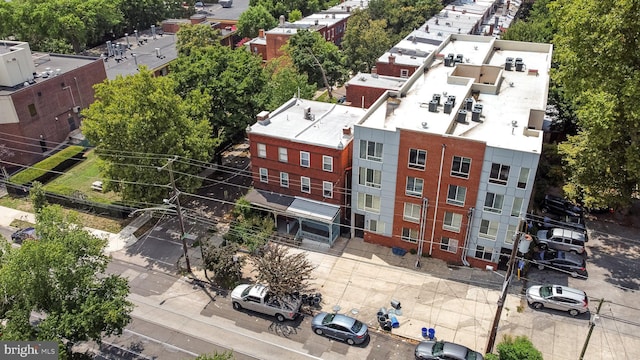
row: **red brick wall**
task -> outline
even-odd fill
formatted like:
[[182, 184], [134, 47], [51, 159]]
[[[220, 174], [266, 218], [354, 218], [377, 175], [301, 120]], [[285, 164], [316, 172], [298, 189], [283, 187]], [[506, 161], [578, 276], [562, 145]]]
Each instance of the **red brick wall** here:
[[[376, 64], [377, 71], [379, 75], [384, 75], [388, 76], [401, 77], [401, 70], [408, 70], [408, 78], [416, 71], [417, 67], [415, 66], [403, 64], [391, 63], [378, 61]], [[399, 57], [396, 55], [396, 59]]]
[[287, 43], [291, 35], [292, 34], [272, 34], [266, 33], [266, 56], [265, 60], [270, 60], [270, 59], [278, 57], [282, 55], [281, 47]]
[[[341, 206], [341, 213], [344, 220], [346, 212], [344, 207], [347, 196], [345, 189], [349, 187], [352, 145], [352, 141], [342, 150], [328, 148], [293, 142], [287, 140], [249, 133], [251, 160], [251, 171], [255, 188], [293, 196], [297, 196]], [[333, 172], [322, 171], [322, 165], [323, 155], [333, 156]], [[333, 198], [324, 198], [323, 193], [323, 181], [333, 182]], [[300, 182], [301, 176], [309, 177], [311, 182], [311, 193], [302, 193]], [[300, 151], [306, 151], [310, 153], [310, 168], [300, 167]], [[279, 162], [278, 147], [284, 147], [288, 149], [288, 163]], [[280, 172], [285, 172], [289, 174], [289, 188], [280, 187]], [[260, 182], [259, 168], [268, 168], [269, 183]], [[266, 158], [258, 158], [257, 153], [257, 143], [266, 144]]]
[[[83, 109], [88, 107], [94, 100], [94, 94], [93, 85], [102, 82], [106, 79], [106, 71], [102, 60], [98, 59], [90, 63], [60, 75], [44, 80], [15, 92], [11, 96], [19, 120], [19, 124], [0, 124], [0, 132], [21, 136], [21, 143], [13, 143], [11, 147], [17, 148], [11, 161], [23, 164], [32, 164], [43, 159], [39, 138], [42, 134], [49, 150], [68, 139], [70, 128], [69, 120], [78, 128], [81, 122], [79, 115], [73, 111], [74, 103]], [[37, 114], [34, 116], [30, 115], [29, 104], [34, 104]], [[73, 94], [73, 100], [71, 95], [70, 90]], [[62, 89], [68, 86], [71, 88]]]
[[362, 107], [362, 98], [364, 95], [364, 108], [369, 108], [374, 102], [378, 100], [387, 89], [368, 87], [366, 85], [362, 85], [348, 84], [346, 90], [346, 101], [350, 106], [359, 108]]
[[[467, 245], [464, 243], [468, 219], [468, 209], [475, 206], [476, 202], [485, 147], [485, 143], [451, 137], [447, 137], [405, 130], [401, 130], [399, 151], [396, 196], [396, 213], [394, 218], [393, 237], [400, 240], [403, 227], [419, 230], [421, 224], [403, 220], [404, 202], [422, 205], [422, 199], [405, 195], [406, 181], [407, 175], [424, 179], [423, 197], [428, 198], [428, 206], [423, 249], [423, 253], [428, 254], [433, 233], [432, 257], [438, 258], [455, 263], [461, 262], [462, 248]], [[468, 180], [450, 176], [453, 156], [461, 156], [471, 158], [470, 174]], [[448, 184], [460, 185], [466, 187], [466, 195], [464, 207], [447, 204]], [[409, 152], [410, 148], [427, 150], [426, 170], [408, 169]], [[464, 215], [460, 232], [452, 232], [443, 229], [444, 214], [447, 210]], [[441, 250], [439, 244], [442, 236], [458, 240], [458, 248], [456, 253]], [[442, 153], [442, 144], [446, 145], [443, 164], [436, 219], [434, 229], [434, 211], [436, 211], [436, 199], [438, 191], [438, 182]], [[418, 246], [401, 240], [404, 249]]]

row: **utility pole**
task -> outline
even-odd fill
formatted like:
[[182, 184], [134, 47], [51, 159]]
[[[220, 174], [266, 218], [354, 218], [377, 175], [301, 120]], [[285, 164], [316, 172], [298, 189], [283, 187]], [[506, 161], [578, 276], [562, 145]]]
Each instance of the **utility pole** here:
[[186, 233], [182, 211], [179, 199], [180, 193], [176, 186], [173, 173], [172, 165], [177, 157], [172, 158], [174, 159], [169, 159], [166, 165], [157, 169], [160, 171], [166, 167], [169, 173], [171, 183], [176, 200], [176, 210], [179, 223], [181, 231], [181, 239], [187, 272], [191, 273], [192, 272], [188, 255], [188, 249], [185, 236], [186, 236]]
[[523, 224], [526, 222], [521, 218], [519, 223], [517, 236], [516, 234], [513, 247], [510, 257], [507, 269], [507, 272], [504, 279], [501, 296], [498, 301], [498, 305], [491, 329], [485, 353], [492, 353], [495, 342], [500, 319], [506, 298], [509, 284], [516, 265], [516, 257], [520, 241], [523, 235], [522, 232]]
[[598, 317], [599, 313], [604, 302], [604, 299], [600, 299], [599, 302], [596, 313], [593, 317], [593, 318], [590, 322], [590, 327], [581, 352], [579, 359], [582, 360], [584, 359], [584, 356], [594, 328], [595, 326], [595, 321]]

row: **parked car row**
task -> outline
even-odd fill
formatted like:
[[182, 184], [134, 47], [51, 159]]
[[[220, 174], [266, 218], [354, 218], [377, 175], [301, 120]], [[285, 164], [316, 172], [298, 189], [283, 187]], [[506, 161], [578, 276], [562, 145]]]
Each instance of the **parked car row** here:
[[[258, 284], [245, 284], [236, 286], [231, 294], [232, 304], [235, 310], [248, 309], [263, 314], [275, 317], [278, 321], [293, 320], [298, 316], [302, 302], [298, 296], [290, 296], [283, 298], [274, 296], [269, 291], [268, 287]], [[369, 331], [367, 325], [351, 316], [335, 313], [320, 312], [311, 319], [311, 329], [315, 334], [344, 342], [350, 345], [363, 345], [369, 340]], [[415, 348], [415, 359], [420, 360], [434, 360], [439, 359], [462, 360], [483, 360], [483, 355], [458, 344], [444, 341], [429, 340], [420, 342]]]
[[586, 268], [586, 261], [583, 256], [569, 252], [547, 249], [535, 253], [532, 262], [534, 264], [541, 270], [545, 268], [562, 271], [575, 278], [579, 277], [587, 279], [588, 275]]

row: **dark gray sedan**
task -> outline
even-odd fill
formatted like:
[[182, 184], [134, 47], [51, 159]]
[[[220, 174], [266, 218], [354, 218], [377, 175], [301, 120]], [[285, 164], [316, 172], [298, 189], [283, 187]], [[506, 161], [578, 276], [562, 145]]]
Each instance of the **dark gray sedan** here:
[[368, 337], [368, 327], [360, 321], [345, 315], [339, 314], [322, 312], [314, 317], [312, 320], [312, 329], [316, 334], [325, 336], [339, 340], [344, 341], [349, 345], [360, 344], [364, 343]]
[[418, 360], [437, 360], [441, 359], [454, 360], [484, 360], [483, 355], [475, 351], [469, 349], [461, 345], [444, 341], [422, 341], [417, 346], [415, 350], [415, 358]]

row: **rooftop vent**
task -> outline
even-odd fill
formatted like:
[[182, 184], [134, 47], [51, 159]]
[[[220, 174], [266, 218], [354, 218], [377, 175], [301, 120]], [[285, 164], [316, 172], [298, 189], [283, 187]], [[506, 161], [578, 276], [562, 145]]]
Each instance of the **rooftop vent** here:
[[428, 125], [426, 121], [424, 122], [422, 122], [421, 125], [423, 129], [425, 129], [429, 126], [426, 125]]

